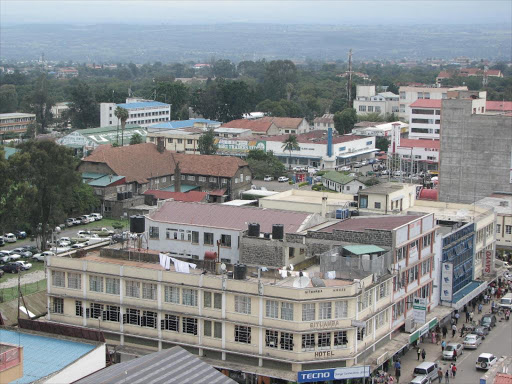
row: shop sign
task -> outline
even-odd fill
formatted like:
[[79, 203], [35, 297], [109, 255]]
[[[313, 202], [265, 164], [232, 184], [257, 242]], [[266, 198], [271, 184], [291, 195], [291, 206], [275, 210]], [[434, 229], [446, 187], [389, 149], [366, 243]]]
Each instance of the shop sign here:
[[442, 263], [441, 284], [441, 301], [447, 301], [451, 302], [453, 295], [453, 264], [448, 262], [444, 262], [446, 263]]
[[353, 366], [355, 367], [342, 368], [324, 369], [320, 370], [300, 371], [298, 374], [298, 383], [304, 383], [326, 381], [341, 380], [354, 378], [369, 377], [370, 375], [370, 366]]
[[311, 322], [310, 324], [310, 328], [313, 329], [320, 329], [338, 327], [339, 325], [339, 320], [330, 320], [326, 321], [319, 321]]
[[490, 274], [492, 271], [492, 252], [491, 250], [487, 250], [485, 253], [485, 268], [484, 272], [488, 274]]

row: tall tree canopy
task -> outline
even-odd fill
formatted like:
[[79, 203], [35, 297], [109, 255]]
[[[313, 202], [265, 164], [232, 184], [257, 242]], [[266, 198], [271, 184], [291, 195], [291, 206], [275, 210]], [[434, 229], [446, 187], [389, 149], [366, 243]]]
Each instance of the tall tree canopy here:
[[293, 134], [291, 134], [283, 141], [282, 145], [282, 149], [285, 151], [289, 151], [289, 166], [291, 169], [291, 155], [292, 151], [301, 149], [298, 143], [297, 136]]
[[[187, 86], [180, 81], [176, 82], [171, 82], [167, 81], [165, 82], [159, 82], [156, 87], [157, 97], [157, 101], [159, 101], [167, 103], [172, 104], [171, 111], [171, 120], [179, 120], [189, 116], [188, 113], [183, 110], [186, 105], [189, 101], [189, 92]], [[186, 112], [187, 116], [183, 116]]]
[[342, 112], [338, 112], [334, 114], [334, 122], [336, 130], [341, 134], [345, 134], [350, 133], [354, 126], [357, 121], [357, 115], [355, 109], [351, 108], [345, 108]]
[[71, 84], [70, 90], [69, 91], [71, 103], [67, 112], [72, 124], [73, 128], [82, 129], [92, 127], [97, 127], [99, 124], [99, 107], [92, 91], [88, 84], [79, 80], [74, 79]]
[[208, 155], [213, 155], [217, 153], [218, 147], [216, 143], [215, 142], [215, 135], [213, 129], [209, 129], [209, 130], [201, 135], [198, 141], [198, 149], [201, 154]]
[[39, 125], [41, 133], [45, 133], [46, 129], [53, 119], [53, 115], [51, 109], [54, 104], [53, 99], [49, 96], [48, 82], [46, 74], [41, 74], [37, 80], [35, 87], [28, 97], [28, 104], [30, 105], [30, 109], [36, 116], [36, 120]]
[[0, 85], [0, 113], [9, 113], [16, 112], [18, 105], [18, 96], [16, 90], [16, 86], [11, 84]]

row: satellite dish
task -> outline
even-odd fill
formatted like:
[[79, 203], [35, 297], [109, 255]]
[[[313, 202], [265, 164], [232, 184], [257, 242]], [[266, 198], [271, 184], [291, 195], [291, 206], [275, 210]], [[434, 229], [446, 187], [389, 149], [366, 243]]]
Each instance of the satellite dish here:
[[292, 271], [294, 270], [294, 268], [293, 264], [290, 264], [289, 266], [289, 270]]
[[311, 281], [309, 277], [304, 276], [300, 276], [302, 277], [295, 278], [293, 282], [293, 287], [296, 288], [304, 288], [308, 286], [310, 282]]
[[226, 270], [226, 266], [223, 262], [220, 267], [222, 271], [225, 271]]

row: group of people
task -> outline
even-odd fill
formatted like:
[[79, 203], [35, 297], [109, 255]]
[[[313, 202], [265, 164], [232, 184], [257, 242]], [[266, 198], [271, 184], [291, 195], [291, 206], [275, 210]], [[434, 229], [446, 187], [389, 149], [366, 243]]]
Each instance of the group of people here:
[[456, 376], [457, 369], [456, 364], [452, 363], [449, 368], [448, 367], [444, 373], [443, 370], [440, 366], [438, 369], [438, 379], [439, 383], [442, 383], [443, 377], [445, 378], [445, 384], [449, 384], [450, 380], [451, 377], [455, 378]]

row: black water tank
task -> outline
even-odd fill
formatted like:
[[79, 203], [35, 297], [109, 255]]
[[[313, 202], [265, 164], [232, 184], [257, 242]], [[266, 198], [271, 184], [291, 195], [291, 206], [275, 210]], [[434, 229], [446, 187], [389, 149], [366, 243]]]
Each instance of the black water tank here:
[[130, 219], [130, 232], [135, 233], [144, 233], [145, 231], [145, 220], [144, 216], [138, 215], [136, 216], [131, 216]]
[[247, 271], [247, 269], [246, 265], [242, 264], [236, 264], [234, 267], [234, 279], [241, 280], [245, 280]]
[[272, 238], [275, 240], [283, 240], [284, 236], [284, 226], [281, 224], [273, 224], [272, 227]]
[[257, 223], [249, 223], [248, 226], [248, 236], [253, 237], [259, 237], [260, 233], [260, 225]]
[[272, 234], [269, 233], [264, 233], [264, 238], [266, 239], [270, 239], [270, 235]]
[[133, 195], [132, 191], [128, 191], [127, 193], [127, 197], [130, 198], [134, 197], [133, 196]]
[[118, 192], [117, 195], [117, 200], [123, 200], [124, 198], [124, 193], [120, 192]]

